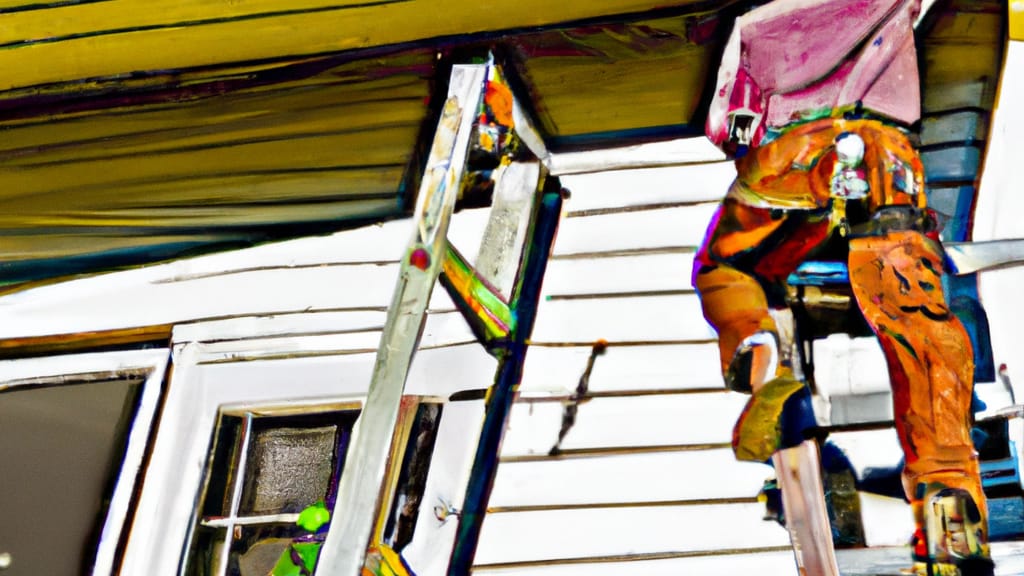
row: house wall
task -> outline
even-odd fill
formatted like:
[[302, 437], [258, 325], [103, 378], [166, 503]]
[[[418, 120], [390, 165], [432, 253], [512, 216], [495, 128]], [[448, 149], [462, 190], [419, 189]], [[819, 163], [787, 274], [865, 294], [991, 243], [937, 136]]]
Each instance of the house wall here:
[[[735, 173], [730, 162], [714, 162], [695, 166], [595, 173], [562, 178], [570, 192], [546, 276], [518, 401], [514, 405], [502, 447], [496, 480], [473, 573], [538, 575], [638, 573], [653, 574], [796, 573], [787, 532], [776, 523], [762, 521], [763, 507], [755, 498], [771, 471], [766, 465], [736, 462], [729, 446], [732, 425], [746, 397], [725, 390], [720, 377], [714, 331], [705, 322], [690, 282], [691, 261], [712, 213]], [[585, 393], [573, 400], [597, 342], [607, 342], [607, 352], [594, 358]], [[576, 405], [578, 412], [560, 445], [560, 455], [548, 454], [559, 438], [567, 405]]]
[[[732, 424], [745, 399], [722, 389], [713, 332], [704, 321], [689, 279], [692, 257], [710, 214], [734, 174], [728, 162], [711, 162], [688, 166], [564, 176], [563, 182], [571, 191], [548, 271], [522, 383], [502, 447], [501, 462], [476, 561], [476, 573], [559, 575], [577, 573], [721, 574], [748, 570], [781, 575], [795, 571], [785, 530], [760, 518], [764, 507], [754, 499], [763, 480], [773, 474], [766, 466], [734, 462], [728, 444]], [[306, 374], [327, 374], [323, 391], [345, 380], [345, 397], [359, 398], [365, 390], [411, 222], [399, 221], [328, 236], [292, 241], [46, 286], [0, 297], [0, 339], [45, 336], [166, 324], [174, 325], [178, 382], [188, 385], [182, 362], [189, 362], [206, 377], [229, 379], [240, 366], [274, 384]], [[1024, 129], [1024, 114], [1010, 103], [1024, 101], [1024, 43], [1010, 41], [972, 230], [975, 241], [1022, 237], [1020, 179], [1013, 162], [1024, 154], [1016, 136]], [[413, 365], [408, 392], [443, 398], [458, 390], [486, 388], [493, 378], [495, 363], [476, 343], [444, 292], [435, 289], [421, 351]], [[1019, 298], [1020, 268], [981, 273], [979, 290], [988, 313], [996, 365], [1006, 363], [1012, 381], [1023, 381], [1015, 338], [1024, 310]], [[457, 487], [463, 485], [480, 412], [480, 401], [462, 407], [444, 431], [454, 447], [431, 476], [429, 498], [458, 506]], [[444, 572], [434, 543], [451, 541], [455, 525], [426, 516], [419, 519], [439, 540], [414, 542], [408, 553], [427, 574]], [[449, 237], [472, 261], [486, 222], [487, 210], [461, 212], [454, 217]], [[608, 342], [607, 352], [596, 357], [575, 418], [560, 445], [561, 455], [549, 456], [597, 342]], [[168, 566], [177, 551], [167, 546]]]

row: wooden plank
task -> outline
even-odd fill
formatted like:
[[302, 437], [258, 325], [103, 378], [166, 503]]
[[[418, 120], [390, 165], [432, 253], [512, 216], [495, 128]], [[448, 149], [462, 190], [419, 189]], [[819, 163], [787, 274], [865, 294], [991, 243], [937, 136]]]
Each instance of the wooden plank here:
[[624, 574], [641, 574], [645, 576], [713, 576], [755, 574], [778, 576], [796, 575], [796, 567], [791, 549], [774, 551], [739, 554], [729, 554], [648, 560], [638, 560], [523, 566], [500, 568], [475, 567], [474, 573], [524, 576], [620, 576]]
[[475, 563], [481, 565], [528, 560], [538, 561], [636, 554], [778, 546], [789, 544], [788, 534], [777, 523], [762, 521], [763, 505], [745, 504], [619, 508], [528, 512], [490, 515], [486, 517]]
[[[405, 240], [413, 225], [412, 219], [402, 219], [362, 227], [330, 235], [265, 244], [244, 250], [181, 260], [140, 270], [124, 272], [119, 276], [105, 275], [106, 280], [136, 278], [155, 283], [176, 282], [202, 277], [273, 268], [286, 268], [369, 263], [397, 263], [403, 252]], [[82, 285], [66, 284], [73, 293]], [[453, 216], [453, 222], [457, 222], [462, 215]]]
[[[163, 178], [181, 180], [182, 169], [188, 166], [190, 178], [197, 178], [197, 185], [217, 180], [203, 177], [223, 175], [226, 166], [232, 173], [259, 174], [275, 168], [334, 167], [348, 160], [352, 166], [384, 166], [383, 170], [394, 172], [396, 184], [408, 158], [410, 144], [414, 142], [419, 127], [417, 122], [406, 120], [401, 125], [384, 127], [351, 133], [329, 133], [284, 136], [278, 139], [242, 141], [215, 148], [189, 148], [155, 154], [76, 160], [60, 164], [37, 164], [19, 167], [5, 166], [1, 178], [8, 191], [15, 191], [29, 203], [32, 193], [47, 193], [62, 182], [74, 182], [73, 186], [91, 193], [78, 196], [72, 195], [62, 196], [70, 211], [83, 210], [105, 199], [117, 200], [121, 198], [108, 191], [104, 194], [103, 188], [123, 184], [159, 182]], [[131, 210], [132, 202], [146, 206], [146, 199], [127, 197], [104, 211], [117, 214], [119, 210]], [[359, 160], [343, 158], [337, 150], [360, 149]], [[9, 217], [0, 223], [11, 225]], [[22, 206], [11, 199], [12, 206]]]
[[312, 312], [304, 314], [273, 316], [250, 316], [217, 320], [179, 324], [174, 327], [174, 339], [176, 343], [199, 341], [237, 340], [260, 337], [275, 337], [305, 334], [320, 334], [348, 332], [378, 331], [382, 329], [386, 312], [374, 310], [354, 310], [352, 311]]
[[[667, 203], [715, 201], [722, 199], [736, 174], [734, 163], [727, 161], [719, 161], [693, 165], [598, 172], [562, 177], [563, 186], [570, 190], [571, 196], [566, 202], [566, 209], [570, 213], [581, 211], [663, 204]], [[603, 154], [601, 150], [589, 154]]]
[[699, 299], [695, 293], [663, 296], [602, 298], [579, 300], [548, 300], [541, 303], [532, 339], [535, 343], [594, 342], [601, 339], [611, 342], [703, 342], [717, 338], [714, 331], [704, 320]]
[[[497, 15], [491, 7], [463, 0], [372, 2], [346, 5], [318, 0], [304, 0], [300, 3], [266, 1], [212, 4], [199, 0], [153, 4], [137, 0], [120, 0], [95, 4], [71, 5], [4, 15], [18, 19], [5, 28], [8, 35], [3, 43], [24, 42], [0, 53], [0, 69], [7, 71], [0, 83], [0, 90], [57, 82], [110, 76], [135, 71], [170, 70], [279, 57], [336, 52], [452, 35], [543, 25], [620, 13], [641, 12], [665, 5], [653, 0], [624, 0], [598, 5], [582, 0], [571, 0], [554, 7], [548, 2], [529, 0]], [[423, 18], [428, 13], [446, 17]]]
[[[1005, 18], [1001, 13], [1004, 2], [982, 2], [973, 2], [970, 9], [954, 9], [941, 12], [935, 24], [919, 42], [922, 59], [921, 65], [923, 84], [926, 94], [939, 86], [980, 79], [987, 84], [986, 97], [990, 98], [994, 94], [1003, 43]], [[990, 100], [984, 107], [992, 105]]]
[[[243, 244], [298, 232], [282, 227], [292, 223], [317, 223], [320, 231], [346, 220], [383, 218], [397, 215], [396, 193], [423, 123], [430, 87], [424, 70], [434, 64], [434, 53], [422, 50], [367, 62], [342, 62], [337, 59], [279, 65], [277, 69], [175, 80], [175, 86], [164, 91], [126, 88], [117, 99], [69, 97], [57, 105], [47, 93], [8, 105], [9, 115], [37, 116], [5, 122], [5, 137], [0, 147], [0, 228], [5, 228], [4, 261], [90, 256], [98, 261], [80, 264], [100, 268], [170, 257], [193, 248]], [[76, 265], [30, 262], [8, 271], [13, 280], [74, 272]], [[264, 234], [245, 226], [272, 227]], [[105, 91], [92, 83], [85, 90]]]
[[[80, 285], [82, 292], [76, 293], [74, 286], [35, 300], [28, 292], [18, 307], [5, 312], [4, 331], [11, 335], [34, 335], [119, 328], [130, 322], [146, 325], [171, 323], [200, 318], [221, 318], [238, 315], [295, 312], [323, 309], [367, 307], [381, 308], [388, 305], [388, 286], [393, 283], [397, 273], [397, 265], [365, 265], [292, 269], [262, 270], [172, 283], [140, 285], [118, 281], [124, 277]], [[172, 303], [164, 306], [155, 306], [154, 302]]]
[[[596, 398], [580, 404], [574, 426], [570, 429], [560, 446], [566, 450], [668, 446], [730, 442], [735, 420], [747, 400], [747, 395], [729, 393]], [[563, 408], [560, 404], [519, 402], [512, 409], [502, 448], [502, 457], [547, 454], [555, 444], [562, 426]]]
[[170, 343], [172, 325], [161, 325], [124, 328], [108, 330], [13, 338], [0, 338], [0, 359], [60, 354], [64, 354], [110, 346], [139, 344], [153, 342]]
[[[408, 219], [373, 225], [332, 235], [268, 244], [244, 250], [176, 261], [171, 263], [48, 285], [4, 296], [0, 308], [0, 338], [32, 338], [58, 334], [120, 330], [201, 320], [224, 319], [226, 324], [212, 327], [211, 339], [240, 337], [246, 330], [269, 330], [264, 336], [323, 329], [313, 320], [290, 318], [237, 321], [244, 323], [232, 325], [231, 317], [297, 313], [305, 311], [348, 309], [338, 314], [381, 314], [397, 273], [397, 268], [412, 222]], [[487, 209], [463, 211], [453, 217], [451, 238], [472, 255], [478, 250], [488, 215]], [[443, 290], [435, 290], [431, 299], [431, 310], [451, 310], [455, 307]], [[358, 326], [341, 322], [337, 330], [351, 329]], [[34, 344], [26, 340], [16, 346]]]
[[955, 143], [973, 140], [984, 140], [987, 132], [986, 120], [979, 111], [958, 111], [956, 112], [923, 118], [921, 124], [921, 145], [925, 146], [943, 143]]
[[712, 215], [717, 208], [717, 203], [709, 203], [685, 208], [669, 208], [635, 212], [617, 213], [566, 219], [562, 221], [553, 252], [557, 256], [577, 253], [671, 247], [694, 247], [700, 244]]
[[941, 228], [940, 238], [945, 242], [951, 242], [964, 241], [969, 237], [971, 221], [971, 215], [976, 188], [973, 183], [969, 185], [944, 187], [940, 186], [929, 187], [927, 194], [929, 207], [936, 211]]
[[926, 171], [926, 182], [930, 185], [949, 183], [973, 182], [979, 173], [979, 165], [981, 158], [981, 151], [979, 147], [973, 146], [959, 146], [955, 147], [924, 151], [921, 155]]
[[[212, 133], [257, 129], [261, 121], [271, 130], [285, 129], [289, 117], [298, 121], [332, 108], [349, 107], [355, 110], [376, 99], [393, 100], [400, 108], [429, 90], [426, 79], [415, 65], [429, 64], [434, 58], [433, 51], [420, 49], [391, 55], [371, 61], [327, 57], [309, 60], [285, 60], [256, 65], [241, 63], [235, 67], [182, 71], [174, 75], [180, 82], [162, 89], [160, 76], [103, 82], [78, 88], [85, 90], [116, 87], [128, 92], [155, 90], [148, 98], [113, 101], [100, 100], [89, 105], [58, 107], [50, 118], [43, 120], [24, 111], [4, 121], [18, 136], [0, 146], [5, 155], [26, 146], [21, 152], [31, 152], [31, 146], [47, 148], [73, 148], [108, 138], [115, 149], [125, 139], [150, 135], [152, 145], [161, 140], [176, 141], [182, 138], [208, 136]], [[63, 93], [58, 85], [35, 91], [37, 96]], [[58, 127], [68, 135], [64, 140], [47, 131], [47, 127]], [[40, 111], [50, 110], [45, 99], [41, 102], [28, 101], [40, 107]], [[380, 110], [380, 103], [361, 110]], [[70, 98], [79, 95], [73, 92], [65, 95]]]
[[613, 170], [635, 169], [684, 165], [686, 166], [727, 160], [724, 154], [705, 137], [691, 137], [659, 142], [653, 142], [600, 150], [591, 150], [576, 152], [561, 152], [551, 153], [547, 160], [551, 173], [557, 176], [575, 174], [600, 173]]
[[[110, 228], [102, 229], [75, 228], [60, 230], [47, 229], [44, 216], [37, 214], [18, 223], [19, 229], [3, 231], [3, 245], [0, 249], [0, 256], [5, 264], [4, 289], [11, 290], [10, 283], [13, 274], [17, 274], [18, 267], [33, 259], [42, 259], [41, 267], [55, 267], [46, 259], [79, 256], [85, 254], [102, 255], [118, 250], [142, 250], [150, 248], [159, 253], [162, 246], [180, 246], [187, 247], [218, 242], [233, 243], [245, 243], [250, 241], [245, 234], [226, 232], [222, 234], [209, 234], [204, 230], [183, 230], [148, 228], [149, 234], [143, 237], [112, 234]], [[360, 208], [369, 207], [372, 211], [373, 205], [366, 206], [360, 202]], [[334, 210], [336, 206], [327, 205], [327, 210]], [[10, 216], [9, 221], [16, 217]]]
[[380, 331], [345, 333], [309, 336], [295, 336], [276, 338], [258, 338], [208, 343], [203, 343], [198, 360], [199, 364], [220, 364], [242, 362], [268, 361], [321, 356], [356, 355], [362, 356], [372, 353], [380, 339]]
[[968, 81], [927, 86], [922, 95], [922, 110], [929, 113], [946, 111], [960, 108], [975, 107], [984, 107], [986, 86], [983, 81]]
[[[611, 346], [595, 360], [588, 387], [591, 392], [604, 392], [670, 390], [683, 390], [705, 388], [725, 388], [718, 361], [718, 347], [716, 343], [697, 344], [661, 344], [638, 346]], [[555, 347], [533, 346], [527, 355], [520, 392], [525, 395], [533, 394], [568, 395], [575, 391], [591, 352], [591, 346]]]
[[[536, 120], [545, 134], [562, 136], [612, 132], [646, 128], [659, 128], [681, 122], [689, 123], [699, 105], [707, 77], [713, 73], [713, 42], [692, 42], [692, 28], [698, 25], [695, 19], [673, 17], [621, 23], [611, 28], [589, 27], [567, 34], [560, 32], [542, 32], [514, 37], [508, 41], [523, 55], [520, 64], [535, 102]], [[684, 82], [664, 82], [665, 77], [689, 79]], [[557, 41], [558, 50], [549, 48]]]
[[[373, 365], [374, 353], [381, 336], [379, 332], [309, 337], [294, 337], [283, 339], [255, 339], [202, 345], [197, 361], [201, 366], [211, 368], [237, 366], [241, 363], [257, 366], [261, 369], [321, 359], [328, 363], [333, 358], [345, 361], [346, 370], [357, 366], [355, 379], [365, 369], [368, 374]], [[491, 384], [497, 361], [475, 342], [454, 345], [432, 344], [419, 350], [410, 369], [406, 390], [408, 395], [438, 398], [447, 398], [456, 393], [468, 390], [479, 390]], [[360, 394], [364, 394], [369, 384], [369, 376], [365, 378]]]
[[[425, 109], [422, 97], [430, 92], [426, 79], [410, 73], [380, 80], [358, 77], [348, 84], [339, 84], [334, 74], [350, 75], [361, 71], [338, 66], [329, 73], [319, 76], [316, 83], [306, 80], [286, 81], [271, 85], [273, 89], [243, 88], [214, 99], [187, 99], [174, 107], [157, 105], [125, 107], [86, 113], [68, 113], [54, 116], [53, 122], [65, 139], [45, 130], [46, 122], [12, 121], [9, 136], [0, 147], [0, 155], [7, 164], [23, 166], [46, 162], [78, 161], [132, 153], [143, 155], [194, 147], [212, 148], [250, 140], [262, 140], [314, 133], [367, 130], [398, 122], [418, 125]], [[429, 56], [423, 55], [418, 58], [429, 62]]]
[[639, 292], [692, 289], [691, 276], [694, 254], [644, 254], [588, 259], [555, 259], [550, 262], [544, 280], [543, 295], [548, 298], [573, 295], [610, 294], [625, 294]]
[[773, 475], [771, 468], [764, 464], [737, 461], [730, 449], [700, 451], [627, 454], [593, 458], [543, 461], [503, 462], [500, 466], [489, 505], [491, 509], [522, 506], [588, 505], [730, 498], [754, 498], [761, 488], [765, 479]]

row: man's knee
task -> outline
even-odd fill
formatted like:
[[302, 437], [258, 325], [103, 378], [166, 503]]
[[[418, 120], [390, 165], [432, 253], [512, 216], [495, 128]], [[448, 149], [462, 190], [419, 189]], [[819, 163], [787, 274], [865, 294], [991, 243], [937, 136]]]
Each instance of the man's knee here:
[[757, 280], [742, 272], [727, 266], [703, 266], [695, 277], [695, 287], [699, 293], [705, 318], [718, 331], [722, 371], [730, 388], [749, 392], [751, 375], [764, 369], [764, 354], [768, 353], [777, 363], [778, 353], [777, 327], [769, 312], [768, 303], [763, 290]]

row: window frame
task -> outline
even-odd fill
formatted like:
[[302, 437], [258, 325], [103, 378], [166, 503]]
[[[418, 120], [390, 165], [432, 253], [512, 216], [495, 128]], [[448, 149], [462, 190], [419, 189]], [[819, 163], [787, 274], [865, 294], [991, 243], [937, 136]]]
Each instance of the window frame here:
[[[190, 537], [186, 544], [182, 569], [187, 570], [196, 543], [194, 537], [195, 531], [203, 526], [225, 530], [227, 540], [218, 563], [217, 574], [226, 574], [231, 551], [231, 532], [235, 527], [256, 526], [284, 523], [294, 523], [299, 517], [300, 512], [256, 515], [241, 515], [240, 508], [249, 463], [247, 462], [252, 443], [255, 424], [257, 420], [347, 413], [353, 416], [348, 428], [350, 438], [346, 445], [346, 451], [351, 442], [351, 434], [362, 407], [359, 402], [332, 402], [318, 404], [281, 406], [273, 403], [265, 406], [229, 407], [220, 409], [217, 424], [212, 432], [214, 436], [219, 434], [225, 416], [239, 419], [241, 446], [237, 461], [231, 463], [238, 467], [234, 474], [228, 476], [227, 488], [232, 503], [228, 516], [210, 521], [204, 520], [203, 510], [208, 493], [209, 478], [216, 460], [215, 453], [218, 448], [212, 437], [209, 448], [208, 461], [204, 476], [201, 493], [195, 512], [195, 521], [190, 530]], [[344, 466], [337, 473], [344, 474]], [[337, 459], [331, 465], [337, 467]], [[335, 455], [342, 458], [346, 455]]]
[[169, 358], [169, 348], [102, 352], [0, 361], [0, 392], [5, 393], [23, 387], [57, 387], [133, 377], [142, 380], [134, 418], [128, 431], [124, 456], [119, 465], [116, 484], [104, 517], [91, 574], [95, 576], [108, 576], [114, 573], [118, 560], [118, 553], [127, 533], [126, 529], [133, 506], [137, 499], [136, 488], [140, 482], [160, 399], [163, 393], [165, 376]]
[[270, 359], [250, 359], [236, 350], [226, 354], [220, 351], [224, 344], [190, 342], [175, 345], [172, 354], [173, 371], [170, 377], [150, 458], [121, 564], [121, 573], [171, 576], [183, 574], [188, 564], [188, 552], [198, 517], [198, 504], [201, 497], [211, 443], [219, 414], [231, 410], [272, 410], [302, 412], [316, 406], [338, 406], [362, 408], [372, 366], [372, 354], [323, 355]]

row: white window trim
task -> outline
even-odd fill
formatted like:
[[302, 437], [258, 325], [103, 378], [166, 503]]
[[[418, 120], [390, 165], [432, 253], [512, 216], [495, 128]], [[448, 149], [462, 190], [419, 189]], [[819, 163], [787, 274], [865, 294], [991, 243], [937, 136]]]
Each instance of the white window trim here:
[[207, 364], [200, 363], [208, 354], [207, 346], [198, 342], [175, 346], [172, 358], [174, 366], [137, 509], [125, 550], [121, 574], [178, 575], [186, 568], [186, 554], [197, 519], [196, 508], [209, 458], [210, 442], [220, 412], [232, 410], [264, 410], [269, 407], [301, 411], [305, 408], [321, 411], [324, 405], [344, 405], [352, 410], [361, 405], [365, 396], [372, 364], [361, 354], [281, 360]]
[[[231, 552], [231, 532], [237, 527], [284, 523], [295, 524], [301, 513], [281, 513], [243, 516], [239, 514], [243, 489], [249, 466], [248, 457], [252, 443], [254, 421], [261, 418], [301, 415], [311, 415], [335, 412], [358, 413], [361, 408], [360, 404], [342, 404], [333, 403], [304, 406], [294, 406], [280, 407], [274, 404], [268, 407], [259, 406], [238, 408], [221, 407], [220, 416], [231, 416], [241, 419], [242, 447], [236, 475], [230, 488], [231, 498], [230, 508], [227, 517], [204, 521], [201, 512], [203, 501], [197, 500], [200, 505], [196, 511], [196, 523], [193, 528], [192, 532], [200, 526], [225, 529], [227, 539], [218, 560], [217, 574], [226, 574]], [[190, 535], [184, 554], [183, 567], [187, 567], [192, 553], [191, 549], [192, 539]], [[209, 452], [212, 459], [216, 447], [211, 445]], [[337, 463], [336, 459], [332, 464], [332, 469]]]
[[30, 385], [74, 385], [79, 382], [92, 381], [135, 375], [143, 379], [142, 390], [128, 436], [126, 451], [102, 529], [92, 572], [93, 576], [110, 576], [116, 563], [116, 554], [146, 451], [155, 413], [160, 397], [169, 354], [168, 349], [152, 349], [67, 355], [39, 358], [0, 361], [0, 392]]

